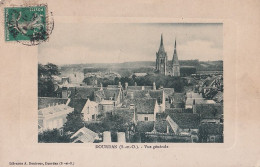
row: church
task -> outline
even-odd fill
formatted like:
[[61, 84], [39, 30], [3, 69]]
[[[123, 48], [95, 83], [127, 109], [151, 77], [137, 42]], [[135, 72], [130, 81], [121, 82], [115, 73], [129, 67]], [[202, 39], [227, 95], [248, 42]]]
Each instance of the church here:
[[175, 38], [175, 43], [173, 56], [172, 61], [169, 61], [168, 63], [168, 59], [167, 52], [165, 52], [163, 41], [163, 37], [161, 34], [161, 40], [159, 49], [157, 53], [156, 54], [156, 72], [163, 75], [176, 76], [180, 76], [180, 67], [177, 54], [176, 45], [176, 40]]

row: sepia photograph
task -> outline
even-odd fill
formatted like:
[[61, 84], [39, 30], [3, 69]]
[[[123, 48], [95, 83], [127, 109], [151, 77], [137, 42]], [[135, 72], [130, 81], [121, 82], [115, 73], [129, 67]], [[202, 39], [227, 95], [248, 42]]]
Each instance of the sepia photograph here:
[[259, 61], [260, 21], [260, 1], [256, 0], [221, 1], [145, 0], [140, 1], [68, 0], [0, 0], [0, 49], [1, 63], [0, 101], [1, 105], [0, 128], [0, 167], [37, 167], [41, 166], [56, 167], [111, 167], [165, 167], [169, 166], [186, 167], [193, 166], [204, 167], [260, 167], [259, 133], [260, 123], [259, 101], [260, 97]]
[[223, 96], [223, 23], [217, 23], [84, 23], [61, 23], [55, 26], [57, 34], [53, 33], [50, 42], [40, 44], [38, 52], [38, 143], [108, 143], [112, 142], [125, 143], [224, 143]]

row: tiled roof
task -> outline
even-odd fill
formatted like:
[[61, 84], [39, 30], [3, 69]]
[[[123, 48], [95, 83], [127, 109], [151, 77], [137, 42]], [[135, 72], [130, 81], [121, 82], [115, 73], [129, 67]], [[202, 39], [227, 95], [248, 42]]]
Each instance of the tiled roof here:
[[166, 97], [171, 96], [174, 94], [174, 88], [163, 88], [163, 89], [165, 93], [165, 95]]
[[157, 98], [155, 99], [161, 98], [162, 100], [163, 96], [163, 90], [150, 90], [149, 93], [152, 98]]
[[65, 103], [69, 100], [66, 98], [61, 98], [45, 97], [38, 97], [38, 109], [40, 109], [55, 105], [60, 104], [67, 104]]
[[183, 112], [183, 108], [171, 108], [169, 109], [165, 109], [165, 113], [170, 113], [168, 114], [173, 113], [179, 113]]
[[170, 113], [169, 115], [173, 121], [177, 124], [178, 124], [179, 127], [183, 129], [197, 129], [199, 126], [200, 120], [198, 115], [197, 114], [187, 113]]
[[107, 100], [108, 99], [111, 97], [113, 97], [117, 98], [119, 94], [120, 90], [118, 89], [105, 89], [107, 90], [103, 90], [104, 92], [104, 94]]
[[73, 108], [75, 108], [73, 109], [77, 112], [82, 112], [82, 110], [84, 107], [87, 101], [87, 99], [73, 99], [75, 98], [71, 99], [68, 105]]
[[200, 126], [200, 130], [203, 129], [204, 131], [205, 134], [205, 130], [208, 135], [219, 135], [223, 134], [223, 124], [201, 124]]
[[213, 98], [213, 100], [214, 100], [219, 103], [223, 101], [223, 92], [219, 91]]
[[128, 86], [127, 89], [130, 90], [142, 90], [142, 86]]
[[66, 113], [70, 111], [71, 113], [73, 110], [74, 109], [64, 104], [60, 104], [60, 105], [53, 106], [45, 108], [43, 108], [39, 110], [38, 111], [38, 115], [46, 116], [47, 115], [51, 115], [55, 113], [62, 112], [66, 111], [64, 112]]
[[185, 101], [185, 94], [183, 93], [174, 93], [173, 98], [174, 98], [174, 102], [181, 102]]
[[86, 99], [90, 98], [90, 100], [95, 100], [93, 99], [94, 95], [94, 92], [98, 90], [99, 90], [99, 88], [93, 87], [71, 87], [67, 90], [71, 91], [71, 93], [70, 97], [73, 98], [79, 98]]
[[113, 88], [118, 88], [118, 85], [107, 85], [107, 87], [108, 89]]
[[207, 87], [210, 86], [211, 86], [211, 85], [216, 78], [217, 77], [210, 77], [212, 78], [208, 78], [203, 81], [203, 85]]
[[121, 89], [112, 88], [110, 89], [99, 90], [95, 92], [95, 96], [99, 96], [99, 97], [104, 99], [106, 100], [110, 100], [110, 98], [113, 98], [115, 100], [114, 98], [117, 98], [119, 96], [120, 90]]
[[136, 99], [132, 102], [135, 104], [135, 107], [137, 114], [154, 114], [154, 110], [156, 102], [156, 99]]
[[199, 104], [197, 105], [196, 106], [196, 112], [199, 113], [202, 119], [219, 119], [223, 117], [223, 105], [219, 104]]
[[156, 99], [152, 98], [137, 98], [135, 99], [128, 99], [124, 100], [123, 105], [127, 107], [129, 107], [132, 103], [135, 106], [137, 113], [142, 114], [140, 113], [153, 114], [154, 112], [155, 105], [156, 103]]
[[150, 97], [149, 93], [147, 92], [149, 91], [141, 90], [139, 91], [127, 91], [127, 98], [131, 98], [132, 95], [133, 97], [134, 98], [143, 98]]
[[205, 104], [206, 102], [204, 98], [187, 98], [186, 101], [186, 105], [193, 105], [194, 100], [195, 100], [195, 104]]
[[151, 86], [143, 86], [144, 88], [144, 90], [152, 90], [154, 88]]
[[98, 134], [85, 127], [84, 127], [80, 129], [75, 133], [75, 134], [71, 136], [71, 139], [75, 138], [76, 136], [76, 139], [72, 142], [82, 141], [80, 142], [87, 143], [93, 143], [98, 136]]

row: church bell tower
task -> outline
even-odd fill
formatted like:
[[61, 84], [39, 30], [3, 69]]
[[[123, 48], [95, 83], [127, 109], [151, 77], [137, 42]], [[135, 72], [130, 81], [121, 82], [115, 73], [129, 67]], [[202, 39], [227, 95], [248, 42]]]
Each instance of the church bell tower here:
[[156, 71], [160, 72], [158, 73], [161, 74], [166, 75], [167, 71], [167, 60], [168, 62], [167, 53], [165, 51], [163, 43], [163, 36], [161, 33], [161, 40], [159, 49], [157, 53], [156, 54]]

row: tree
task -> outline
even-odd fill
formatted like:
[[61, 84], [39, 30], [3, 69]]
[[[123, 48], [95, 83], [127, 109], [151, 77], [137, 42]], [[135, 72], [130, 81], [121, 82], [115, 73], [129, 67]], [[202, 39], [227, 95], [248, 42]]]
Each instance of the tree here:
[[55, 92], [53, 80], [52, 76], [54, 75], [58, 75], [59, 74], [58, 67], [54, 64], [49, 63], [46, 65], [38, 64], [38, 96], [41, 97], [56, 97], [56, 93], [55, 95], [54, 90]]
[[75, 132], [79, 130], [80, 128], [84, 127], [83, 114], [79, 112], [74, 111], [70, 113], [69, 113], [66, 118], [67, 120], [67, 121], [64, 125], [63, 127], [65, 132]]
[[41, 143], [69, 143], [70, 141], [70, 137], [65, 134], [63, 135], [61, 135], [59, 130], [58, 129], [54, 129], [52, 130], [48, 130], [38, 134], [38, 142]]

